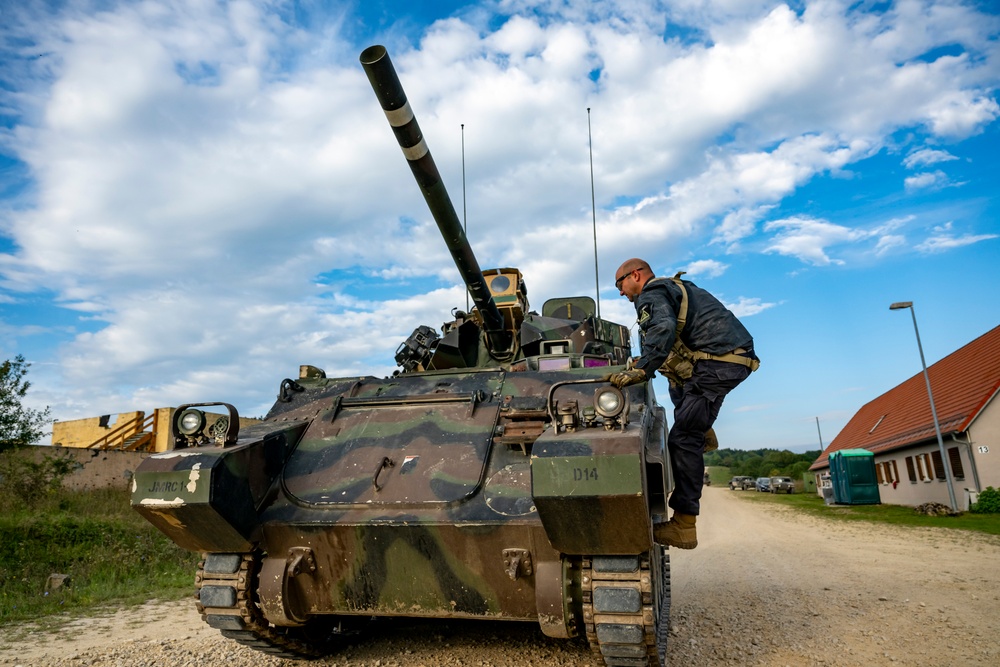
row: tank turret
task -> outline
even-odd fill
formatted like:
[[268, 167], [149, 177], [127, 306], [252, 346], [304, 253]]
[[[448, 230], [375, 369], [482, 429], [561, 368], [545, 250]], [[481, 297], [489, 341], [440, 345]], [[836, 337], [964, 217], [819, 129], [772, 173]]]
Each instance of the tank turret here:
[[455, 320], [442, 325], [442, 337], [431, 339], [426, 325], [419, 326], [397, 351], [396, 360], [404, 372], [517, 364], [526, 367], [537, 366], [537, 357], [563, 354], [571, 365], [599, 365], [584, 356], [603, 357], [610, 364], [624, 364], [630, 352], [629, 334], [625, 327], [597, 317], [593, 299], [581, 296], [551, 299], [544, 304], [541, 315], [529, 310], [525, 281], [517, 268], [481, 269], [460, 223], [445, 186], [389, 57], [384, 47], [375, 45], [362, 52], [360, 60], [409, 166], [476, 307], [472, 315], [457, 311]]

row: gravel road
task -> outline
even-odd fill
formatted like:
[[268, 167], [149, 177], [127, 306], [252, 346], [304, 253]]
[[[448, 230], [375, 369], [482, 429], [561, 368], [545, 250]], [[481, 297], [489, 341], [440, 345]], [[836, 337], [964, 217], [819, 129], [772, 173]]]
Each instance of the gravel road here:
[[[697, 550], [672, 550], [673, 609], [667, 662], [672, 665], [829, 665], [836, 666], [909, 665], [917, 666], [1000, 665], [1000, 637], [995, 628], [1000, 603], [1000, 538], [943, 529], [903, 529], [864, 523], [843, 523], [805, 516], [779, 506], [750, 502], [749, 493], [706, 487]], [[224, 639], [200, 620], [191, 602], [150, 602], [141, 607], [99, 617], [74, 620], [56, 631], [45, 632], [26, 626], [4, 627], [0, 641], [0, 665], [59, 667], [208, 667], [286, 667], [309, 664], [271, 658]], [[402, 619], [378, 624], [377, 630], [339, 653], [311, 664], [320, 667], [436, 667], [440, 665], [504, 667], [555, 667], [593, 664], [585, 642], [552, 640], [543, 636], [535, 624], [490, 622], [434, 622]]]

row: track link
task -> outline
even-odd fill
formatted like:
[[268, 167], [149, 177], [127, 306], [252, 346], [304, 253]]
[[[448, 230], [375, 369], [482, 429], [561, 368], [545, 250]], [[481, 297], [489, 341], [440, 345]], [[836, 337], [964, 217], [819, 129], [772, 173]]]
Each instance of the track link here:
[[256, 600], [257, 579], [260, 567], [261, 557], [255, 553], [237, 554], [205, 554], [205, 558], [200, 562], [195, 581], [197, 592], [196, 608], [208, 625], [221, 631], [222, 635], [259, 651], [280, 657], [293, 659], [318, 658], [330, 652], [330, 632], [318, 632], [312, 637], [308, 626], [297, 628], [281, 628], [271, 625], [263, 615]]
[[657, 544], [650, 552], [637, 556], [589, 556], [582, 560], [581, 580], [584, 623], [588, 640], [599, 664], [609, 667], [660, 667], [664, 665], [669, 624], [670, 591], [669, 578], [669, 556]]

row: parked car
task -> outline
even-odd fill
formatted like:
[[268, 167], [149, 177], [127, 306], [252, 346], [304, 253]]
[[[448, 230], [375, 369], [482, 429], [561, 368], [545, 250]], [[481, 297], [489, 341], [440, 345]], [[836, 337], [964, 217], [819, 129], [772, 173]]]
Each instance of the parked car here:
[[794, 492], [794, 483], [792, 479], [793, 478], [777, 476], [770, 478], [770, 491], [773, 493], [777, 493], [784, 492], [790, 494]]
[[754, 478], [747, 476], [736, 476], [730, 479], [729, 486], [730, 490], [746, 490], [754, 486]]
[[757, 492], [766, 492], [770, 491], [771, 478], [767, 477], [758, 477], [755, 484]]

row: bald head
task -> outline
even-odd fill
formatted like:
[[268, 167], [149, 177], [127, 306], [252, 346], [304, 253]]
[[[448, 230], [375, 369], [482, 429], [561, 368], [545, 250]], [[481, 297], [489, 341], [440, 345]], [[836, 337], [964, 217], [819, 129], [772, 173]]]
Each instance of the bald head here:
[[616, 272], [615, 285], [621, 295], [632, 301], [641, 291], [646, 282], [655, 276], [647, 262], [639, 258], [633, 258], [623, 262]]
[[646, 271], [652, 274], [650, 266], [646, 261], [639, 258], [632, 258], [627, 260], [621, 265], [616, 273], [616, 281], [623, 275], [635, 270], [641, 270]]

